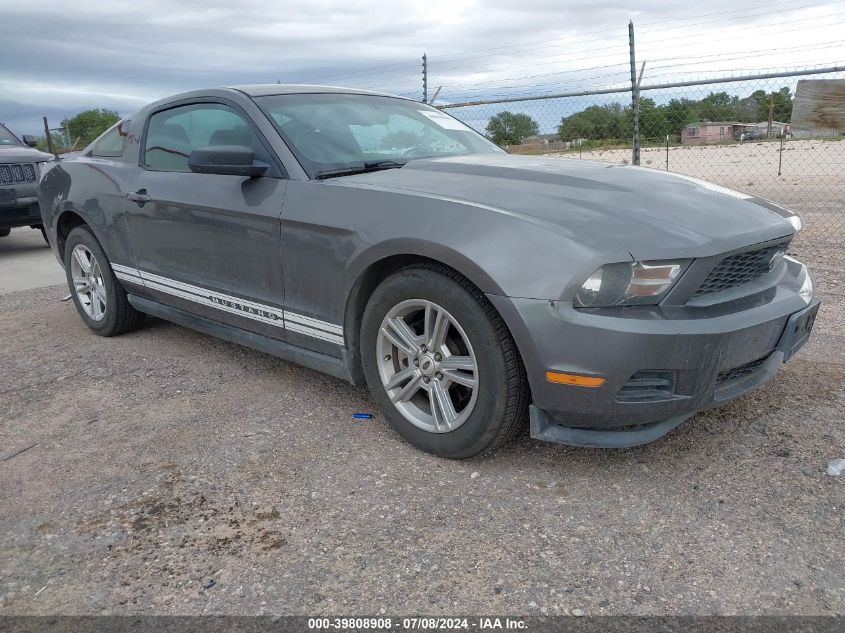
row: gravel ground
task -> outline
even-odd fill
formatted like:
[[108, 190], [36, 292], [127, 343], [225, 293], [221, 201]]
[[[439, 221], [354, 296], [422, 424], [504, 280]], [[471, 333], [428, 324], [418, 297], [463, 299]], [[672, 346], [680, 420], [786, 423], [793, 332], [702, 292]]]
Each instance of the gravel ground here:
[[827, 296], [813, 340], [773, 383], [720, 409], [698, 415], [665, 438], [643, 448], [613, 451], [561, 447], [522, 439], [489, 458], [455, 463], [425, 455], [404, 444], [381, 420], [352, 420], [352, 412], [373, 410], [366, 391], [300, 367], [157, 320], [132, 335], [105, 340], [88, 333], [59, 286], [0, 296], [0, 323], [5, 341], [0, 357], [0, 614], [208, 614], [422, 613], [615, 614], [841, 614], [845, 605], [845, 478], [824, 474], [829, 460], [845, 456], [845, 333], [842, 296]]

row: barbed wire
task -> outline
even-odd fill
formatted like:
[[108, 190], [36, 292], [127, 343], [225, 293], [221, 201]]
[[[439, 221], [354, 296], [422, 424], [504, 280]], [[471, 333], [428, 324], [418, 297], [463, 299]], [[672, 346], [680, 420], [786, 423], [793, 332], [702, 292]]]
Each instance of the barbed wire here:
[[[432, 55], [431, 62], [432, 69], [445, 74], [443, 83], [448, 83], [450, 67], [464, 74], [472, 70], [477, 70], [505, 72], [555, 61], [575, 62], [587, 59], [598, 60], [626, 54], [627, 47], [607, 38], [591, 38], [592, 35], [622, 31], [616, 28], [609, 28], [568, 38], [562, 41], [558, 38], [528, 45], [516, 45], [473, 50], [464, 55], [437, 58]], [[694, 16], [642, 23], [638, 29], [638, 37], [641, 43], [640, 55], [652, 55], [647, 43], [649, 34], [661, 32], [674, 27], [656, 29], [640, 28], [655, 24], [670, 24], [684, 21], [684, 28], [707, 24], [715, 24], [771, 15], [771, 8], [791, 4], [800, 0], [785, 0], [780, 2], [741, 9], [707, 13]], [[391, 63], [350, 72], [319, 77], [320, 82], [375, 80], [369, 88], [391, 84], [402, 76], [405, 70], [418, 67], [417, 60]], [[675, 38], [661, 38], [660, 43], [664, 56], [667, 43], [683, 40], [685, 47], [706, 40], [711, 43], [726, 41], [709, 33], [685, 35]], [[506, 54], [528, 53], [534, 55], [527, 65], [497, 64], [491, 68], [491, 53]], [[783, 20], [760, 25], [756, 28], [766, 30], [780, 26], [828, 19], [845, 15], [844, 12]], [[785, 7], [784, 11], [791, 12], [829, 6], [829, 3], [814, 3], [797, 6]], [[554, 47], [564, 51], [551, 56], [536, 56], [537, 51]], [[733, 17], [695, 23], [690, 21], [701, 17], [722, 16], [728, 15]], [[467, 66], [466, 60], [483, 59], [485, 63]], [[796, 29], [779, 30], [781, 34], [803, 31], [806, 27]], [[762, 13], [752, 12], [764, 8], [769, 10]], [[454, 66], [458, 61], [465, 62], [459, 67]], [[597, 44], [591, 48], [584, 48], [589, 44]], [[566, 53], [577, 49], [577, 54]], [[615, 64], [606, 64], [609, 68]]]

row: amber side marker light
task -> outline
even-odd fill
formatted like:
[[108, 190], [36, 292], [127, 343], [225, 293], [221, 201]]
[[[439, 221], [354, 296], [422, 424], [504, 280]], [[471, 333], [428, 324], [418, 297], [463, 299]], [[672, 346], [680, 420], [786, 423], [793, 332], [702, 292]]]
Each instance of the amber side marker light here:
[[606, 378], [600, 377], [579, 375], [559, 372], [546, 371], [546, 379], [550, 382], [560, 384], [588, 387], [598, 387], [602, 385], [606, 382]]

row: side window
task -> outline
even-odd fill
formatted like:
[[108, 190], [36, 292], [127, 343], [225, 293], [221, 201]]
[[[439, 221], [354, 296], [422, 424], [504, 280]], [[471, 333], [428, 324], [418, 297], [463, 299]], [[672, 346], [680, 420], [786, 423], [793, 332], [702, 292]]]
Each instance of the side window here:
[[147, 132], [144, 156], [144, 164], [150, 169], [161, 171], [190, 172], [188, 165], [189, 156], [194, 149], [217, 145], [239, 145], [248, 147], [254, 151], [256, 160], [271, 164], [271, 160], [266, 150], [244, 118], [230, 107], [220, 104], [207, 103], [182, 106], [156, 113], [150, 119]]
[[97, 157], [118, 157], [122, 156], [126, 145], [128, 133], [127, 131], [130, 127], [131, 121], [125, 120], [119, 123], [100, 138], [91, 150], [90, 155]]

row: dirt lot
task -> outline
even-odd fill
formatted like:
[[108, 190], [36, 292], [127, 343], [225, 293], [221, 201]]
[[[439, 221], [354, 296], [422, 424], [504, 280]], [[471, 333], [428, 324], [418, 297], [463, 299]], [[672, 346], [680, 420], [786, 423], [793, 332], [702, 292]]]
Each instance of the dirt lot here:
[[0, 360], [0, 614], [193, 613], [511, 613], [664, 614], [697, 613], [834, 614], [845, 610], [845, 478], [824, 474], [830, 458], [845, 457], [845, 344], [842, 297], [831, 297], [819, 319], [815, 340], [768, 386], [721, 409], [698, 415], [660, 442], [623, 452], [569, 448], [523, 440], [487, 459], [456, 463], [427, 456], [402, 443], [378, 416], [372, 421], [352, 420], [353, 411], [372, 410], [366, 391], [282, 361], [156, 320], [132, 335], [106, 340], [86, 331], [60, 286], [0, 296], [0, 321], [5, 341]]
[[[197, 613], [350, 614], [401, 613], [626, 614], [829, 614], [845, 612], [845, 478], [824, 474], [829, 460], [845, 456], [845, 251], [841, 231], [845, 229], [845, 142], [827, 144], [828, 157], [795, 141], [783, 164], [808, 170], [778, 178], [771, 145], [678, 149], [670, 158], [673, 168], [791, 204], [802, 212], [810, 227], [792, 249], [815, 268], [824, 302], [812, 341], [772, 384], [725, 407], [699, 415], [653, 445], [619, 452], [570, 448], [523, 440], [489, 458], [457, 463], [426, 456], [404, 444], [381, 420], [353, 420], [353, 411], [374, 411], [365, 390], [273, 358], [154, 319], [134, 334], [113, 339], [98, 338], [85, 329], [61, 286], [0, 294], [0, 327], [5, 343], [0, 350], [0, 614]], [[657, 167], [662, 150], [646, 150], [642, 162]], [[840, 165], [838, 172], [818, 173], [827, 164]], [[623, 160], [606, 152], [602, 160]]]

